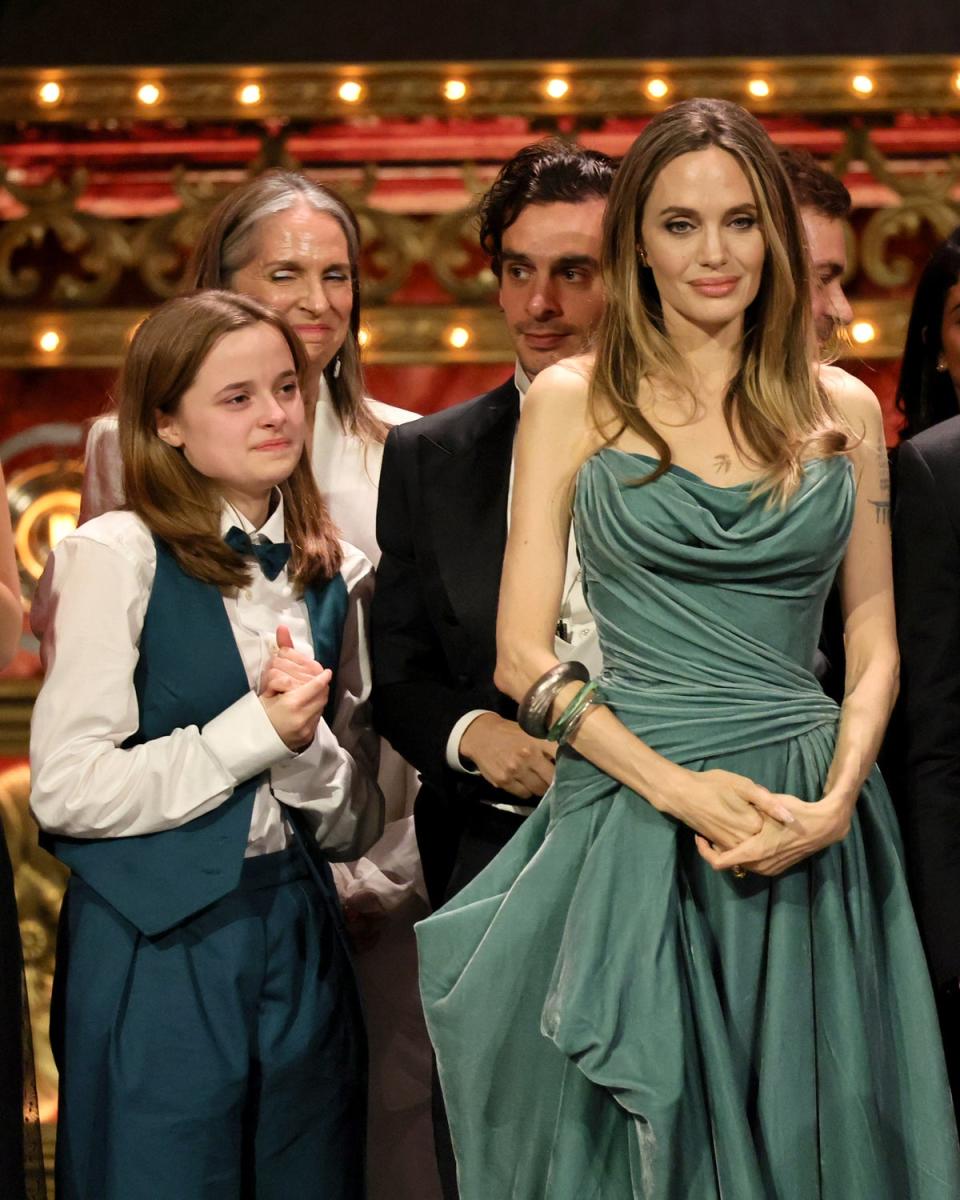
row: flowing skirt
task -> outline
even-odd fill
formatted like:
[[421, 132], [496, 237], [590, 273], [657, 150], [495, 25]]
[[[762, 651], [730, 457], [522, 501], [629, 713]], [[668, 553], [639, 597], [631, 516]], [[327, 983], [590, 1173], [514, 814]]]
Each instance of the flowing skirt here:
[[[692, 833], [571, 751], [563, 751], [551, 793], [489, 868], [442, 910], [418, 926], [422, 990], [457, 1154], [462, 1200], [918, 1200], [955, 1200], [960, 1194], [960, 1158], [928, 974], [903, 876], [901, 845], [892, 806], [878, 771], [869, 777], [847, 838], [775, 879], [715, 873], [697, 854]], [[735, 770], [774, 790], [818, 800], [833, 749], [835, 726], [816, 723], [800, 736], [729, 752], [688, 766]]]

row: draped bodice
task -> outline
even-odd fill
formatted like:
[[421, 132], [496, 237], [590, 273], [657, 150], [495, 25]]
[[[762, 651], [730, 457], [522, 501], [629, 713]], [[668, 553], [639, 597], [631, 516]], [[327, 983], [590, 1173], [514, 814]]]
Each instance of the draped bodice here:
[[675, 465], [650, 485], [637, 485], [656, 468], [656, 459], [607, 447], [590, 458], [579, 471], [574, 521], [588, 600], [597, 622], [604, 662], [603, 693], [636, 730], [665, 753], [682, 758], [693, 748], [669, 717], [675, 699], [692, 733], [699, 723], [703, 750], [714, 740], [703, 726], [713, 727], [723, 749], [730, 749], [719, 728], [734, 713], [744, 735], [751, 710], [776, 737], [776, 713], [789, 719], [780, 734], [798, 733], [794, 720], [834, 719], [835, 707], [824, 696], [812, 672], [824, 604], [850, 532], [854, 503], [852, 469], [846, 457], [809, 460], [801, 482], [786, 504], [753, 493], [751, 484], [718, 487]]
[[[845, 838], [775, 874], [715, 872], [697, 851], [692, 828], [566, 745], [562, 747], [552, 788], [490, 865], [418, 929], [423, 996], [454, 1144], [462, 1200], [837, 1200], [951, 1200], [960, 1195], [960, 1162], [930, 988], [903, 875], [896, 815], [876, 768], [864, 784]], [[849, 537], [856, 493], [846, 457], [809, 461], [798, 488], [784, 506], [752, 494], [751, 486], [715, 487], [677, 466], [643, 487], [656, 461], [607, 447], [585, 463], [579, 476], [574, 516], [589, 602], [598, 622], [604, 659], [601, 698], [648, 744], [692, 771], [723, 769], [809, 803], [822, 799], [835, 751], [837, 711], [810, 670], [825, 598]]]

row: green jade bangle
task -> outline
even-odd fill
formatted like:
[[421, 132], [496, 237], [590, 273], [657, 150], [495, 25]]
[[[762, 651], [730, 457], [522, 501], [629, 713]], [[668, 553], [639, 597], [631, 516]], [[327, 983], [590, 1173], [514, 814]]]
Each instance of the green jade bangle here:
[[563, 745], [569, 732], [579, 724], [578, 720], [591, 702], [598, 687], [597, 681], [589, 681], [579, 690], [554, 724], [547, 732], [547, 740]]

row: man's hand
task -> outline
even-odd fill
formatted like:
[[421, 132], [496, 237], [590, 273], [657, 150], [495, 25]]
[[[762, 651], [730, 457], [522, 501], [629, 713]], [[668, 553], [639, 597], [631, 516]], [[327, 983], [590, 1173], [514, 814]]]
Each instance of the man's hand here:
[[550, 743], [532, 738], [521, 730], [516, 722], [507, 720], [494, 713], [484, 713], [471, 722], [462, 736], [459, 749], [461, 758], [471, 760], [484, 778], [495, 787], [523, 800], [541, 796], [553, 781], [555, 747]]

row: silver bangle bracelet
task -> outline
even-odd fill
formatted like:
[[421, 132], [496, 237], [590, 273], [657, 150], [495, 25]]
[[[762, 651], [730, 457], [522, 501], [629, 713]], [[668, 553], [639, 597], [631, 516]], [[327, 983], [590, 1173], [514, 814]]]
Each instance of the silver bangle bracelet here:
[[585, 665], [577, 661], [557, 663], [534, 682], [521, 701], [518, 710], [518, 724], [530, 737], [545, 739], [551, 723], [550, 718], [553, 703], [560, 690], [569, 682], [587, 683], [591, 677]]

